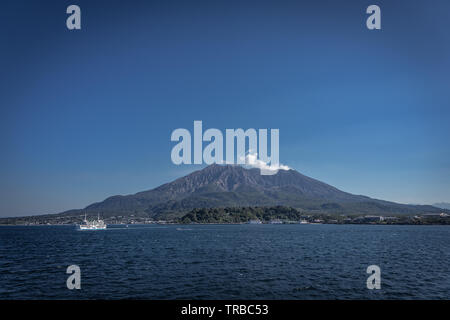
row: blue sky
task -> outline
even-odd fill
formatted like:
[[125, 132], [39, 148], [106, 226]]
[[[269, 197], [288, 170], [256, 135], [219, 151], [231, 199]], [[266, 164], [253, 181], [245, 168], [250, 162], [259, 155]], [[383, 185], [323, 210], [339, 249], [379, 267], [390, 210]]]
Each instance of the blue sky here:
[[[450, 202], [450, 36], [448, 29], [450, 6], [448, 1], [258, 1], [9, 1], [2, 2], [0, 14], [0, 177], [0, 216], [51, 213], [84, 206], [116, 194], [129, 194], [155, 187], [199, 168], [194, 166], [175, 166], [171, 161], [171, 132], [178, 127], [193, 130], [193, 120], [203, 120], [203, 128], [280, 128], [280, 161], [300, 172], [349, 192], [405, 203]], [[366, 7], [377, 3], [382, 9], [382, 30], [370, 31], [365, 27]], [[66, 6], [78, 4], [82, 12], [82, 31], [66, 30]]]

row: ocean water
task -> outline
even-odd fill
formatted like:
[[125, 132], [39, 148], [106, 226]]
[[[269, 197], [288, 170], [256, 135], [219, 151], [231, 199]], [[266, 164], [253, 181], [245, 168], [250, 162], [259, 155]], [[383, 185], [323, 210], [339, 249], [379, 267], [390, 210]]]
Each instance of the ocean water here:
[[[134, 225], [127, 228], [118, 225], [103, 231], [79, 231], [69, 226], [13, 227], [0, 227], [0, 299], [450, 299], [450, 226], [318, 225]], [[70, 290], [66, 288], [67, 267], [74, 264], [81, 268], [81, 290]], [[366, 286], [367, 275], [366, 268], [370, 265], [378, 265], [381, 269], [381, 290], [369, 290]]]

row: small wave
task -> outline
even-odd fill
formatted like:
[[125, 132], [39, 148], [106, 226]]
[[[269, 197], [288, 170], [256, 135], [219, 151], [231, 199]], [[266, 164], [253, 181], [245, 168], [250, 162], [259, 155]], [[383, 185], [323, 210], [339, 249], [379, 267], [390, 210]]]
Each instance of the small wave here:
[[293, 292], [305, 291], [312, 290], [317, 290], [315, 287], [311, 286], [305, 286], [303, 287], [297, 287], [293, 289]]

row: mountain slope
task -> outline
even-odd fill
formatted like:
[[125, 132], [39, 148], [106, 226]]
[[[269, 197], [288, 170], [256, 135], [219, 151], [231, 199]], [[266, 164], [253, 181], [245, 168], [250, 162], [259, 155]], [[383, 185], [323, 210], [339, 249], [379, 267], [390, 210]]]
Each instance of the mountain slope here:
[[450, 210], [450, 203], [444, 202], [440, 202], [442, 203], [434, 203], [433, 206], [438, 208]]
[[[196, 208], [259, 206], [289, 206], [313, 212], [357, 214], [409, 214], [439, 212], [440, 209], [430, 206], [405, 205], [374, 199], [364, 196], [347, 193], [327, 184], [303, 175], [294, 170], [280, 170], [277, 174], [269, 176], [263, 176], [258, 169], [246, 169], [240, 166], [228, 165], [212, 165], [203, 169], [151, 190], [140, 192], [132, 195], [111, 197], [101, 202], [95, 203], [85, 208], [83, 212], [93, 213], [100, 212], [103, 216], [122, 215], [135, 215], [161, 218], [169, 214], [173, 216], [181, 215], [188, 210]], [[71, 210], [64, 214], [79, 214], [81, 210]]]

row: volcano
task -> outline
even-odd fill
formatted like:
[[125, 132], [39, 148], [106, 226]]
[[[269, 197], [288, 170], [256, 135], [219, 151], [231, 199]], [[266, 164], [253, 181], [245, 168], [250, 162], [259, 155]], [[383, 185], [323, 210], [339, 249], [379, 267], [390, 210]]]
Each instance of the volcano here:
[[409, 205], [374, 199], [366, 196], [347, 193], [325, 183], [306, 176], [294, 170], [280, 170], [274, 175], [261, 175], [259, 169], [249, 169], [236, 165], [220, 165], [214, 164], [156, 188], [130, 195], [119, 195], [110, 197], [101, 202], [92, 204], [81, 210], [70, 210], [63, 214], [77, 214], [84, 212], [95, 214], [99, 212], [104, 216], [123, 215], [145, 216], [158, 219], [181, 216], [193, 208], [247, 207], [252, 206], [264, 207], [269, 206], [286, 206], [304, 210], [311, 213], [364, 214], [384, 215], [389, 214], [407, 214], [436, 213], [443, 210], [432, 206], [418, 205]]

